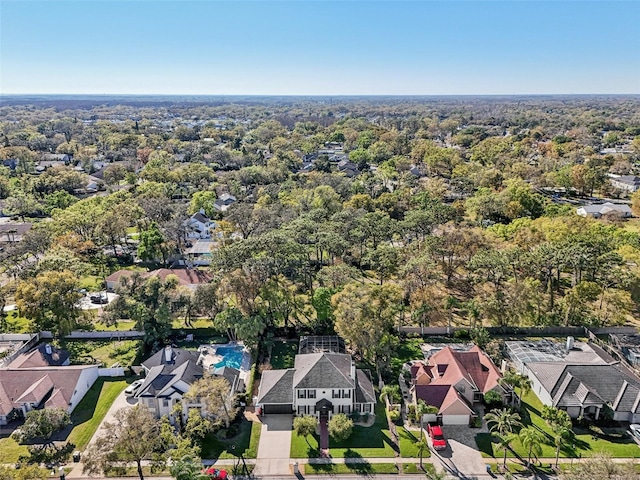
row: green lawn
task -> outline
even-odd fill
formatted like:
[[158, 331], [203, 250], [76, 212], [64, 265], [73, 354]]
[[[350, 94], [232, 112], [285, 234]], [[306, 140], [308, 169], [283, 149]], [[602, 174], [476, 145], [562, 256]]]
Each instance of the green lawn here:
[[[341, 443], [329, 438], [329, 446], [331, 454], [334, 458], [381, 457], [395, 457], [383, 405], [379, 402], [376, 406], [376, 421], [371, 427], [355, 426], [350, 438]], [[319, 437], [315, 435], [304, 438], [293, 433], [290, 456], [292, 458], [313, 458], [319, 456]]]
[[304, 464], [304, 470], [305, 474], [327, 474], [331, 475], [342, 474], [356, 474], [360, 475], [377, 474], [399, 474], [398, 469], [394, 463], [377, 463], [360, 462], [356, 463], [340, 463], [336, 464], [332, 463], [328, 464]]
[[104, 278], [100, 276], [90, 275], [85, 275], [81, 277], [80, 276], [79, 287], [85, 289], [89, 291], [99, 291], [104, 289]]
[[133, 378], [127, 381], [122, 378], [99, 377], [83, 399], [74, 410], [71, 417], [74, 426], [67, 439], [67, 441], [75, 444], [78, 449], [83, 449], [87, 444], [96, 431], [102, 420], [118, 395], [126, 388], [127, 384], [132, 382]]
[[[232, 459], [243, 454], [245, 458], [256, 458], [261, 431], [262, 424], [257, 422], [251, 422], [242, 417], [240, 424], [240, 432], [234, 437], [229, 439], [225, 439], [220, 436], [221, 431], [208, 435], [203, 443], [201, 455], [203, 459]], [[232, 445], [235, 445], [235, 449], [231, 449]]]
[[206, 318], [202, 318], [192, 319], [191, 326], [188, 326], [185, 324], [184, 317], [172, 319], [172, 329], [184, 329], [186, 332], [190, 329], [213, 329], [213, 323], [210, 319]]
[[275, 369], [282, 369], [293, 368], [295, 356], [298, 352], [298, 341], [275, 341], [272, 348], [270, 362], [274, 370]]
[[410, 338], [412, 339], [407, 339], [401, 342], [399, 346], [397, 347], [396, 352], [390, 362], [394, 378], [397, 379], [397, 377], [400, 373], [402, 365], [411, 360], [424, 359], [424, 355], [420, 349], [420, 345], [425, 342], [420, 338]]
[[10, 437], [0, 438], [0, 464], [13, 464], [17, 462], [20, 456], [25, 455], [25, 456], [29, 455], [26, 445], [20, 445], [14, 440]]
[[[99, 377], [83, 399], [74, 410], [71, 416], [73, 427], [66, 440], [76, 445], [77, 449], [83, 449], [87, 444], [93, 435], [115, 399], [126, 386], [128, 382], [121, 378]], [[0, 443], [0, 463], [15, 463], [21, 455], [29, 455], [26, 445], [20, 445], [11, 438], [1, 438]]]
[[71, 362], [74, 364], [87, 364], [102, 363], [108, 367], [118, 362], [124, 367], [136, 364], [142, 343], [142, 340], [102, 341], [71, 340], [62, 342], [62, 347], [71, 353]]
[[[589, 430], [573, 428], [576, 434], [575, 447], [569, 445], [561, 449], [560, 456], [569, 458], [578, 456], [587, 457], [597, 455], [604, 452], [612, 457], [625, 458], [637, 458], [640, 454], [640, 447], [621, 429], [605, 429], [609, 434], [607, 438], [593, 436]], [[521, 414], [525, 426], [533, 425], [545, 434], [548, 444], [542, 445], [542, 458], [555, 458], [555, 448], [553, 444], [553, 431], [541, 417], [542, 404], [538, 398], [533, 392], [529, 392], [523, 399], [523, 407]], [[490, 442], [490, 434], [485, 434], [476, 435], [476, 442], [483, 456], [488, 457], [502, 458], [503, 450], [495, 443]], [[512, 444], [512, 448], [522, 457], [526, 458], [528, 453], [516, 438]], [[512, 457], [513, 453], [508, 451], [507, 456]]]
[[[401, 457], [408, 458], [419, 458], [419, 451], [415, 444], [419, 439], [419, 433], [415, 432], [415, 433], [407, 430], [402, 427], [397, 427], [397, 431], [399, 440], [399, 444]], [[424, 448], [422, 454], [423, 458], [427, 458], [430, 457], [430, 449]]]
[[31, 322], [27, 319], [20, 316], [18, 310], [14, 310], [7, 312], [6, 320], [7, 322], [7, 333], [29, 333], [31, 330]]
[[406, 463], [402, 465], [402, 473], [407, 474], [423, 474], [421, 473], [430, 474], [435, 473], [435, 468], [433, 464], [427, 463], [423, 463], [423, 470], [420, 470], [419, 463]]
[[111, 325], [107, 325], [103, 323], [95, 323], [94, 326], [96, 331], [111, 331], [134, 330], [135, 328], [136, 322], [131, 320], [120, 320], [115, 323]]

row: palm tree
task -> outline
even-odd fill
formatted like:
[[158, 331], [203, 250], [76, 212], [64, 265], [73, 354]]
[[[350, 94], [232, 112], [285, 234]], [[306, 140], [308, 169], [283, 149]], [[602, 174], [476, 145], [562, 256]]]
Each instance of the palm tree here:
[[519, 383], [521, 398], [525, 396], [531, 391], [532, 387], [532, 383], [530, 379], [529, 378], [522, 375], [519, 375]]
[[503, 450], [503, 468], [506, 468], [507, 449], [509, 448], [512, 442], [516, 435], [514, 434], [506, 434], [504, 435], [497, 435], [498, 442]]
[[427, 405], [424, 400], [419, 399], [417, 403], [416, 408], [416, 416], [418, 416], [420, 423], [421, 436], [419, 437], [422, 439], [424, 434], [423, 431], [423, 418], [425, 414], [434, 413], [438, 413], [438, 408], [431, 405]]
[[380, 400], [384, 402], [386, 398], [390, 405], [391, 404], [398, 400], [400, 396], [400, 392], [399, 385], [386, 385], [382, 388], [380, 396]]
[[567, 425], [558, 425], [554, 430], [554, 443], [556, 448], [555, 465], [556, 469], [558, 467], [559, 455], [561, 447], [566, 443], [573, 440], [575, 435], [571, 427], [571, 424]]
[[523, 375], [517, 373], [510, 370], [506, 372], [500, 380], [500, 384], [505, 387], [515, 390], [516, 388], [520, 388], [520, 398], [524, 397], [531, 389], [531, 380]]
[[428, 449], [428, 443], [426, 439], [424, 438], [419, 439], [421, 440], [416, 441], [415, 445], [418, 450], [420, 458], [420, 468], [422, 471], [423, 467], [423, 454], [424, 450]]
[[566, 411], [555, 408], [556, 407], [543, 406], [541, 416], [552, 429], [554, 436], [554, 444], [556, 448], [556, 460], [555, 464], [557, 469], [560, 450], [565, 443], [573, 440], [575, 435], [572, 429], [572, 422], [570, 417]]
[[494, 409], [485, 415], [484, 419], [488, 424], [492, 424], [491, 429], [492, 432], [504, 436], [513, 433], [517, 429], [522, 427], [521, 418], [519, 414], [507, 408], [501, 409]]
[[494, 409], [485, 415], [484, 419], [488, 424], [492, 424], [490, 428], [491, 432], [497, 435], [499, 439], [504, 452], [503, 466], [506, 466], [506, 454], [512, 440], [513, 436], [515, 430], [522, 427], [521, 418], [519, 414], [508, 409], [504, 408], [505, 409]]
[[532, 426], [525, 428], [520, 431], [518, 437], [521, 443], [524, 447], [528, 449], [528, 465], [531, 465], [531, 460], [532, 454], [535, 454], [537, 458], [541, 453], [541, 445], [544, 441], [544, 437], [539, 430]]

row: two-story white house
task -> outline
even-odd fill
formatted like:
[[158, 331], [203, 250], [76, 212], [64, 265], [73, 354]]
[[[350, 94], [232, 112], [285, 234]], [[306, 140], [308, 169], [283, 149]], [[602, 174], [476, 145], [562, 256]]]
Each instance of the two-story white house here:
[[195, 381], [203, 376], [203, 368], [198, 365], [199, 353], [167, 346], [142, 363], [146, 374], [144, 383], [140, 387], [135, 395], [139, 402], [148, 408], [157, 418], [166, 415], [170, 416], [174, 405], [180, 402], [184, 395]]
[[308, 353], [295, 356], [294, 368], [282, 370], [270, 370], [263, 372], [258, 394], [257, 405], [262, 408], [263, 414], [289, 414], [323, 416], [329, 417], [336, 413], [348, 414], [354, 412], [373, 413], [376, 399], [372, 383], [365, 372], [357, 368], [350, 355], [339, 353]]
[[212, 232], [216, 227], [216, 223], [205, 215], [204, 209], [202, 209], [187, 219], [184, 223], [187, 238], [192, 239], [207, 239], [211, 238]]

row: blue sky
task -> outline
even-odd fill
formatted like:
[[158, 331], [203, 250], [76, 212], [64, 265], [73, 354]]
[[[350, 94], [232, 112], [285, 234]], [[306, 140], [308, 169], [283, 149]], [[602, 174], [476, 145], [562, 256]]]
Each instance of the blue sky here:
[[634, 1], [418, 1], [176, 1], [62, 1], [0, 0], [0, 93], [227, 94], [328, 95], [381, 94], [410, 95], [453, 94], [640, 93], [640, 1]]

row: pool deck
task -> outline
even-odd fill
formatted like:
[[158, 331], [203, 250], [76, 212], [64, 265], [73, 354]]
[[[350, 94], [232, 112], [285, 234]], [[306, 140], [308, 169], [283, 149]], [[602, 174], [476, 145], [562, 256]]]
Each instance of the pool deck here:
[[224, 356], [217, 353], [219, 348], [228, 348], [241, 349], [242, 353], [242, 358], [239, 370], [241, 379], [246, 382], [248, 378], [251, 367], [251, 356], [249, 351], [242, 342], [235, 343], [231, 342], [226, 344], [212, 344], [201, 345], [198, 349], [202, 358], [202, 366], [207, 370], [216, 364], [220, 363], [224, 357]]

